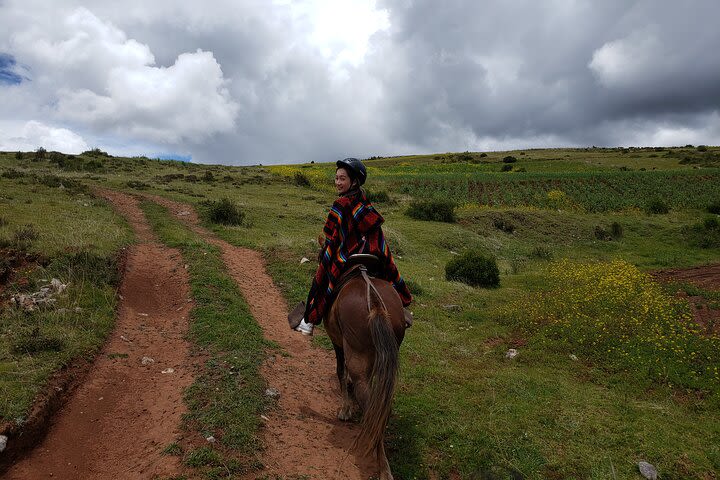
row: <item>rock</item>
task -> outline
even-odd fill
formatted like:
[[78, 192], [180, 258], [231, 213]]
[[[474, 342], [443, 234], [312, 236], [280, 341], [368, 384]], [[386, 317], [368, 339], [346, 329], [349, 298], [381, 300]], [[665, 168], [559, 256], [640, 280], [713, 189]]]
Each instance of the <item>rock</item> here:
[[518, 354], [518, 352], [516, 349], [512, 349], [512, 348], [508, 350], [505, 355], [505, 358], [511, 359], [515, 358]]
[[141, 360], [142, 365], [149, 365], [153, 363], [154, 363], [154, 359], [150, 357], [144, 356], [143, 356]]
[[4, 435], [0, 435], [0, 452], [3, 452], [7, 446], [8, 438], [8, 437]]
[[267, 388], [265, 391], [265, 395], [270, 398], [277, 399], [280, 397], [280, 393], [277, 389], [273, 388]]
[[443, 307], [444, 309], [452, 312], [456, 312], [461, 310], [461, 306], [456, 304], [449, 304], [447, 305], [443, 305]]
[[263, 421], [268, 422], [269, 420], [270, 419], [266, 416], [261, 414], [260, 417]]
[[206, 438], [206, 441], [210, 443], [215, 443], [216, 441], [215, 437], [211, 435]]
[[302, 264], [306, 263], [310, 261], [308, 258], [304, 257], [300, 260], [300, 264]]
[[174, 373], [174, 369], [172, 368], [168, 368], [161, 371], [162, 374], [169, 374]]
[[574, 361], [578, 361], [578, 357], [574, 354], [570, 354], [569, 357], [570, 359]]
[[657, 480], [658, 474], [656, 468], [651, 464], [647, 462], [643, 461], [638, 461], [638, 467], [640, 472], [643, 477], [649, 480]]
[[177, 216], [187, 216], [191, 214], [189, 211], [184, 210], [177, 213]]
[[128, 342], [132, 342], [128, 338], [123, 335], [120, 336], [120, 337], [122, 341]]

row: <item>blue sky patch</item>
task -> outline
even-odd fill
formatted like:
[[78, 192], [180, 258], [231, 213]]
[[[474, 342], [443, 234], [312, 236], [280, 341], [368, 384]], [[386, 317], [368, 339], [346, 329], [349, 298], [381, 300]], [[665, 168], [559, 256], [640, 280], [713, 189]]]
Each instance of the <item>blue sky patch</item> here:
[[16, 61], [13, 55], [0, 52], [0, 84], [15, 85], [21, 83], [25, 78], [15, 72]]

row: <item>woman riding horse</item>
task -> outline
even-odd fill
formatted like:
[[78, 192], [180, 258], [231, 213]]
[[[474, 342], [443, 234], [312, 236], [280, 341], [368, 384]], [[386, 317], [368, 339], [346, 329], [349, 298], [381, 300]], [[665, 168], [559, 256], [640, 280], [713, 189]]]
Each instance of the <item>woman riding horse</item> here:
[[325, 239], [320, 258], [320, 263], [316, 271], [307, 300], [304, 317], [296, 329], [305, 335], [312, 335], [314, 325], [319, 324], [328, 312], [332, 296], [349, 257], [354, 254], [369, 254], [377, 256], [382, 267], [378, 278], [389, 281], [398, 293], [404, 308], [411, 303], [412, 297], [404, 281], [398, 271], [388, 245], [381, 228], [384, 219], [368, 199], [362, 187], [367, 177], [367, 172], [363, 163], [355, 158], [348, 158], [336, 162], [335, 185], [339, 196], [333, 204], [323, 230]]

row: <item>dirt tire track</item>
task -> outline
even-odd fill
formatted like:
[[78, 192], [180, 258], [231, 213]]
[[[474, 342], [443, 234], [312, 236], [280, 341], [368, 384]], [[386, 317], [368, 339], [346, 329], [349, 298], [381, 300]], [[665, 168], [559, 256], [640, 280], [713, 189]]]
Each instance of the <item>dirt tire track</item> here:
[[[97, 192], [112, 203], [118, 212], [128, 220], [141, 243], [130, 246], [120, 290], [121, 300], [116, 326], [103, 349], [90, 368], [83, 384], [78, 387], [55, 418], [46, 436], [41, 443], [7, 471], [4, 478], [15, 480], [44, 478], [79, 479], [144, 479], [181, 473], [182, 468], [177, 457], [162, 455], [162, 450], [180, 436], [179, 424], [185, 410], [181, 393], [192, 383], [193, 371], [189, 344], [185, 339], [190, 308], [188, 274], [182, 266], [180, 252], [158, 244], [134, 197], [105, 190]], [[153, 362], [143, 365], [142, 360], [146, 356], [152, 358]], [[173, 373], [160, 373], [167, 368], [175, 369]]]
[[176, 217], [183, 221], [207, 241], [219, 247], [229, 271], [239, 286], [252, 314], [263, 330], [265, 338], [277, 342], [290, 356], [275, 355], [265, 362], [261, 371], [269, 386], [277, 389], [280, 393], [277, 409], [268, 413], [264, 434], [265, 450], [262, 455], [266, 475], [300, 476], [305, 475], [318, 479], [366, 479], [376, 473], [372, 459], [358, 457], [351, 452], [352, 444], [359, 431], [359, 425], [339, 421], [336, 416], [340, 403], [340, 394], [335, 369], [334, 353], [312, 347], [309, 338], [289, 329], [287, 318], [288, 309], [285, 300], [266, 271], [264, 260], [259, 252], [234, 246], [218, 238], [199, 225], [197, 214], [191, 206], [157, 196], [147, 195], [149, 199], [167, 208]]

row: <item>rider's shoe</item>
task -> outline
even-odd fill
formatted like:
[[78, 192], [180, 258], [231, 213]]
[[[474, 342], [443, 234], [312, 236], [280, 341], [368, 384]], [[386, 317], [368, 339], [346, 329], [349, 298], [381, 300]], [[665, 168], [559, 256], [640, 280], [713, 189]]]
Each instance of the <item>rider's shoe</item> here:
[[304, 335], [308, 335], [309, 336], [313, 335], [313, 331], [314, 325], [310, 323], [305, 322], [303, 318], [300, 323], [295, 329], [296, 331], [300, 332]]

